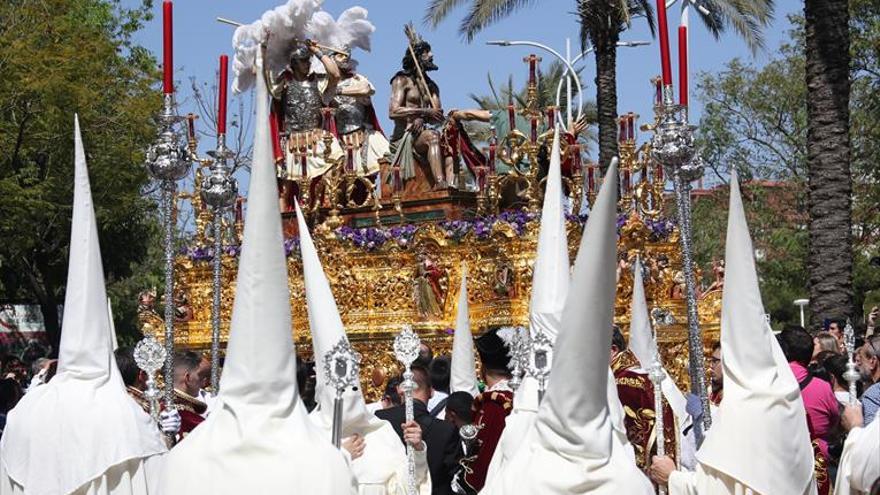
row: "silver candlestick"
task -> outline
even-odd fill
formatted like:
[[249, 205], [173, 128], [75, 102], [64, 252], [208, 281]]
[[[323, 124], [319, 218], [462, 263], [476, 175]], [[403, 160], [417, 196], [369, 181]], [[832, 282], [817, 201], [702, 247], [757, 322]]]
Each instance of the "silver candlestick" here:
[[857, 383], [861, 376], [857, 369], [854, 361], [855, 341], [854, 329], [848, 319], [845, 327], [843, 331], [844, 345], [847, 355], [846, 371], [844, 373], [843, 378], [848, 382], [849, 398], [849, 402], [853, 405], [858, 403], [857, 390]]
[[[405, 325], [401, 333], [395, 337], [393, 345], [395, 356], [405, 367], [401, 387], [404, 392], [405, 418], [407, 423], [414, 421], [413, 401], [412, 392], [414, 388], [413, 374], [411, 368], [412, 363], [418, 358], [420, 346], [420, 340], [418, 336], [409, 325]], [[406, 448], [408, 468], [407, 495], [417, 495], [415, 472], [415, 463], [412, 445], [407, 444]]]
[[207, 152], [213, 159], [209, 174], [205, 176], [201, 185], [201, 194], [203, 201], [211, 207], [213, 214], [213, 277], [212, 290], [213, 294], [212, 311], [211, 372], [211, 383], [212, 391], [216, 395], [219, 391], [220, 335], [221, 326], [220, 315], [221, 306], [222, 244], [222, 218], [225, 210], [233, 205], [238, 193], [238, 184], [227, 164], [227, 160], [233, 157], [234, 153], [226, 147], [226, 134], [219, 134], [217, 138], [217, 149]]
[[505, 327], [510, 333], [508, 345], [510, 359], [508, 367], [511, 373], [511, 379], [507, 382], [511, 389], [516, 392], [522, 383], [525, 372], [525, 364], [527, 360], [529, 349], [527, 330], [522, 327]]
[[[665, 456], [665, 450], [664, 410], [663, 405], [662, 382], [665, 378], [665, 374], [660, 360], [656, 345], [656, 333], [654, 339], [655, 346], [652, 350], [652, 362], [649, 371], [649, 377], [653, 386], [655, 417], [655, 437], [657, 445], [656, 451], [658, 456]], [[661, 485], [658, 489], [658, 495], [666, 495], [666, 488]]]
[[332, 422], [331, 438], [333, 445], [340, 449], [343, 418], [343, 394], [346, 389], [356, 387], [359, 381], [359, 366], [361, 357], [351, 346], [347, 339], [344, 335], [335, 346], [323, 355], [323, 372], [328, 385], [333, 388], [335, 392]]
[[164, 374], [164, 392], [166, 408], [170, 410], [174, 405], [173, 366], [174, 338], [174, 281], [173, 277], [174, 249], [174, 195], [176, 188], [176, 182], [188, 174], [191, 166], [191, 160], [185, 139], [181, 140], [181, 136], [176, 129], [177, 124], [183, 120], [176, 112], [173, 93], [165, 93], [163, 111], [157, 118], [158, 139], [146, 151], [146, 167], [151, 176], [162, 184], [164, 226], [165, 284], [165, 310], [164, 314], [165, 326], [164, 343], [166, 356]]
[[673, 104], [673, 93], [671, 85], [663, 88], [663, 105], [658, 107], [659, 119], [652, 138], [652, 158], [661, 164], [672, 179], [676, 197], [687, 304], [690, 389], [693, 393], [700, 397], [703, 416], [703, 430], [707, 432], [711, 425], [711, 418], [705, 380], [703, 346], [698, 317], [691, 225], [690, 183], [700, 177], [703, 172], [703, 164], [696, 152], [694, 141], [694, 127], [687, 123], [687, 107]]
[[144, 395], [148, 402], [151, 416], [155, 422], [159, 422], [159, 408], [158, 401], [160, 392], [156, 385], [154, 377], [156, 372], [161, 369], [166, 359], [166, 355], [165, 350], [159, 342], [152, 335], [148, 335], [141, 340], [135, 347], [133, 351], [133, 357], [139, 369], [145, 372], [147, 377]]
[[546, 379], [549, 377], [552, 365], [553, 355], [553, 344], [549, 337], [541, 330], [536, 329], [530, 339], [530, 350], [526, 364], [526, 369], [530, 376], [536, 379], [538, 383], [538, 403], [540, 404], [543, 399], [546, 387]]

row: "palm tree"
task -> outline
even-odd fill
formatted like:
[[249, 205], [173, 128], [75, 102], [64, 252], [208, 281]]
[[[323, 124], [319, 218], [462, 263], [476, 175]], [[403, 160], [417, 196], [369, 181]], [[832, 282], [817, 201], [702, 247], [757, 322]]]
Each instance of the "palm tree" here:
[[[649, 0], [575, 0], [576, 13], [580, 26], [580, 39], [582, 47], [593, 46], [597, 70], [595, 82], [599, 130], [599, 163], [604, 168], [617, 153], [617, 131], [616, 52], [621, 33], [630, 27], [633, 19], [643, 17], [653, 34], [655, 30], [652, 5]], [[712, 34], [718, 39], [727, 27], [732, 27], [747, 43], [754, 52], [764, 44], [760, 29], [770, 21], [774, 0], [699, 0], [711, 12], [707, 15], [699, 13], [700, 18]], [[520, 8], [538, 3], [534, 0], [431, 0], [423, 20], [434, 27], [447, 18], [456, 7], [468, 4], [468, 12], [460, 25], [460, 33], [469, 43], [485, 27], [511, 15]]]
[[850, 170], [849, 104], [850, 94], [850, 41], [848, 0], [805, 0], [807, 115], [807, 145], [809, 232], [810, 243], [808, 257], [811, 327], [818, 328], [824, 318], [833, 317], [841, 318], [851, 316], [853, 307], [852, 271], [851, 206], [852, 182]]

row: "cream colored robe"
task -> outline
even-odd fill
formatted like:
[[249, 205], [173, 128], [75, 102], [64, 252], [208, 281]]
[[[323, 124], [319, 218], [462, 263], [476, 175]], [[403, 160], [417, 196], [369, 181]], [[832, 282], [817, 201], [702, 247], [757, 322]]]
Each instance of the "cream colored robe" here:
[[[407, 495], [407, 465], [406, 450], [391, 424], [379, 419], [381, 426], [367, 431], [364, 435], [365, 446], [363, 454], [349, 463], [358, 486], [358, 495]], [[427, 464], [426, 449], [419, 451], [414, 451], [414, 455], [419, 495], [431, 495], [432, 486]], [[326, 432], [329, 439], [331, 433], [330, 426], [318, 412], [314, 411], [310, 416], [317, 426]]]
[[[159, 493], [158, 487], [165, 455], [156, 455], [145, 459], [133, 459], [111, 467], [99, 476], [73, 492], [69, 495], [155, 495]], [[28, 493], [24, 488], [9, 477], [4, 465], [0, 462], [0, 495], [24, 495]], [[47, 476], [52, 474], [47, 472]]]
[[880, 422], [876, 418], [865, 428], [854, 428], [849, 434], [846, 441], [839, 465], [834, 494], [839, 495], [857, 495], [868, 494], [874, 481], [880, 478]]
[[[668, 495], [758, 495], [758, 493], [731, 477], [699, 463], [695, 472], [682, 471], [674, 471], [670, 476], [668, 486]], [[817, 490], [814, 482], [801, 495], [815, 495]], [[785, 473], [780, 473], [780, 476], [785, 476]]]

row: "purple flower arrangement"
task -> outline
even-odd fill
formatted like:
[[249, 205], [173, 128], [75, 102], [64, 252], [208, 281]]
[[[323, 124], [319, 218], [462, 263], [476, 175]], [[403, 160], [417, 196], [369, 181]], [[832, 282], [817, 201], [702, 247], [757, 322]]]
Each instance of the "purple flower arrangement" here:
[[[463, 220], [440, 221], [437, 225], [443, 232], [446, 238], [455, 242], [460, 242], [470, 234], [475, 240], [482, 241], [488, 240], [497, 225], [508, 225], [519, 235], [525, 234], [528, 224], [540, 220], [539, 215], [520, 210], [510, 210], [496, 215]], [[348, 242], [368, 252], [376, 251], [389, 244], [405, 249], [412, 244], [412, 240], [419, 229], [419, 225], [408, 224], [389, 227], [375, 227], [355, 228], [343, 226], [336, 229], [335, 234], [338, 240]], [[213, 247], [205, 247], [187, 246], [182, 249], [180, 254], [198, 262], [213, 260]], [[284, 248], [286, 256], [295, 256], [299, 251], [299, 237], [284, 239]], [[587, 215], [566, 214], [566, 220], [584, 225]], [[240, 256], [241, 246], [224, 246], [225, 254], [235, 257]], [[651, 223], [658, 232], [671, 227], [659, 221]]]
[[674, 222], [668, 219], [661, 218], [657, 220], [647, 220], [646, 225], [651, 234], [650, 240], [655, 242], [667, 240], [669, 236], [675, 228], [676, 226]]

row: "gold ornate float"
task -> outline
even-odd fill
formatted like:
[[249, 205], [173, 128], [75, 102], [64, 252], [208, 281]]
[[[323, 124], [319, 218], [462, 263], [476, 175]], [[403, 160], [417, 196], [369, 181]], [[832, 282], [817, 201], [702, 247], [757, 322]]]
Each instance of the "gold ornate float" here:
[[[467, 263], [471, 329], [476, 335], [493, 326], [527, 325], [532, 272], [539, 226], [539, 212], [527, 209], [486, 218], [473, 218], [473, 211], [460, 212], [468, 220], [400, 224], [378, 228], [349, 228], [332, 230], [321, 224], [315, 230], [315, 241], [353, 346], [364, 356], [361, 372], [366, 384], [375, 376], [389, 376], [397, 370], [390, 343], [403, 324], [411, 324], [437, 352], [448, 352], [455, 323], [457, 294], [462, 262]], [[646, 291], [649, 306], [671, 315], [666, 324], [658, 324], [658, 336], [666, 364], [680, 386], [686, 387], [688, 361], [686, 315], [677, 229], [662, 217], [663, 194], [661, 173], [649, 167], [647, 147], [624, 142], [622, 146], [619, 258], [616, 323], [627, 332], [632, 283], [631, 262], [639, 255], [646, 267]], [[176, 259], [177, 302], [176, 345], [188, 349], [208, 349], [211, 343], [212, 270], [210, 261], [183, 255]], [[311, 359], [308, 323], [299, 255], [294, 245], [288, 263], [294, 336], [301, 354]], [[716, 280], [699, 299], [699, 316], [707, 347], [719, 338], [721, 272]], [[233, 254], [223, 254], [222, 341], [225, 345], [235, 289], [237, 257]], [[153, 309], [155, 294], [142, 294], [140, 313], [143, 331], [162, 339], [162, 319]], [[582, 227], [579, 218], [568, 219], [570, 258], [574, 261]], [[203, 223], [199, 221], [193, 242], [197, 246], [211, 245]], [[366, 387], [370, 400], [379, 396], [378, 387]], [[254, 338], [259, 338], [260, 328], [253, 328]], [[640, 180], [629, 187], [636, 174]], [[198, 190], [187, 197], [198, 198]]]

